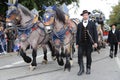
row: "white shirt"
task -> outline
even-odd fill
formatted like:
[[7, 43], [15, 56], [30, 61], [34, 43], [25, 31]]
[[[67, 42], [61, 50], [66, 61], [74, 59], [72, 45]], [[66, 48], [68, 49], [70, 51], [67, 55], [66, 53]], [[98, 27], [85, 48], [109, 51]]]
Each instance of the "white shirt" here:
[[88, 20], [83, 20], [83, 26], [86, 27], [87, 27], [88, 23]]
[[115, 29], [112, 30], [113, 34], [115, 33]]

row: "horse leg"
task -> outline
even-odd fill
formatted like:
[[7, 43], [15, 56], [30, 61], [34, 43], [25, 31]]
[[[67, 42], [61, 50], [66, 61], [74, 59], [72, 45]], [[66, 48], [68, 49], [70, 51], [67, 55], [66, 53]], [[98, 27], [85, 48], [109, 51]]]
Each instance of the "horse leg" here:
[[58, 50], [55, 50], [57, 61], [60, 66], [63, 66], [64, 64], [63, 58], [61, 57]]
[[72, 54], [76, 53], [75, 52], [75, 45], [74, 47], [75, 40], [76, 38], [74, 33], [73, 35], [72, 46]]
[[69, 72], [71, 69], [71, 67], [73, 63], [72, 57], [71, 54], [72, 56], [70, 49], [72, 47], [68, 47], [68, 49], [67, 47], [65, 51], [66, 55], [66, 63], [64, 67], [64, 70], [68, 69]]
[[72, 54], [76, 53], [75, 52], [75, 47], [73, 42], [72, 47]]
[[56, 60], [55, 51], [55, 47], [51, 45], [53, 44], [49, 41], [48, 42], [48, 46], [51, 52], [52, 58], [54, 60]]
[[42, 47], [44, 54], [43, 60], [42, 63], [47, 64], [48, 60], [47, 59], [47, 49], [45, 45], [43, 46]]
[[64, 67], [64, 72], [67, 68], [69, 72], [71, 69], [70, 58], [70, 54], [67, 53], [66, 56], [66, 63]]
[[75, 50], [74, 41], [71, 45], [70, 43], [71, 48], [70, 46], [70, 51], [68, 48], [69, 53], [67, 54], [70, 54], [70, 64], [73, 65], [73, 56], [75, 52]]
[[25, 51], [22, 49], [20, 49], [20, 54], [25, 62], [28, 63], [30, 63], [32, 61], [30, 57], [26, 55]]
[[[73, 53], [70, 54], [70, 64], [73, 65]], [[73, 51], [72, 49], [71, 53], [72, 51]]]
[[34, 70], [37, 65], [36, 61], [37, 53], [37, 49], [33, 49], [32, 55], [33, 59], [31, 65], [30, 64], [30, 69], [31, 71]]
[[62, 45], [61, 50], [61, 57], [65, 58], [63, 57], [65, 57], [64, 48]]

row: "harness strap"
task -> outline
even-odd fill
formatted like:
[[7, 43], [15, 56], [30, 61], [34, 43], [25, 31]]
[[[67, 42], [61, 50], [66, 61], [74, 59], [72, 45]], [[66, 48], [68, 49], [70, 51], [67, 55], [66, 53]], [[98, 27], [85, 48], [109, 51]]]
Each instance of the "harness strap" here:
[[[69, 28], [68, 26], [67, 28], [64, 32], [59, 35], [58, 34], [58, 33], [54, 32], [56, 31], [53, 31], [57, 38], [60, 39], [62, 38], [58, 36], [64, 35], [64, 36], [69, 34], [70, 32], [72, 35], [72, 32]], [[61, 45], [65, 46], [72, 42], [73, 42], [73, 36], [71, 36], [70, 41], [66, 43], [62, 42], [61, 41]], [[63, 35], [63, 33], [64, 33], [64, 34]]]
[[[39, 29], [45, 32], [44, 29], [45, 28], [43, 28], [38, 25], [40, 23], [38, 22], [34, 24], [31, 26], [31, 27], [23, 29], [19, 28], [18, 27], [18, 32], [19, 38], [19, 40], [22, 34], [23, 36], [27, 35], [26, 38], [27, 36], [26, 40], [24, 41], [26, 41], [28, 37], [29, 39], [30, 34], [34, 31], [36, 31], [41, 35], [39, 36], [45, 37], [45, 35], [40, 34], [39, 31], [36, 30]], [[24, 34], [26, 35], [23, 35]]]
[[53, 32], [58, 39], [62, 39], [61, 38], [60, 36], [65, 34], [69, 29], [68, 26], [66, 30], [65, 28], [65, 31], [64, 31], [60, 34], [54, 31]]

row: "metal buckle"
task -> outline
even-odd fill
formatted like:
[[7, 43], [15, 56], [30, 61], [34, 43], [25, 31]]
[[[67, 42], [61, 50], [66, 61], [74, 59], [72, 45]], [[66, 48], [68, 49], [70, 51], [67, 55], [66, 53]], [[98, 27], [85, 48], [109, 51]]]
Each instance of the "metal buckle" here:
[[47, 33], [51, 33], [53, 29], [52, 26], [45, 26], [45, 32]]

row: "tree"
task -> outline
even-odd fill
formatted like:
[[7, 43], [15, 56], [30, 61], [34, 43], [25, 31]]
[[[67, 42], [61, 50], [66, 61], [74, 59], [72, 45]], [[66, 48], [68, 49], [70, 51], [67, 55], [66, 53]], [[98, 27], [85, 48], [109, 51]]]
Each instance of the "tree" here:
[[120, 3], [119, 1], [118, 5], [112, 7], [113, 9], [113, 10], [110, 15], [109, 23], [110, 25], [113, 24], [117, 24], [117, 27], [120, 28]]
[[60, 5], [64, 3], [66, 3], [68, 5], [72, 3], [72, 2], [76, 2], [78, 4], [75, 6], [79, 6], [78, 5], [79, 0], [23, 0], [25, 1], [19, 0], [20, 3], [27, 7], [31, 10], [31, 9], [35, 8], [40, 11], [42, 12], [40, 12], [41, 16], [43, 12], [42, 6], [43, 8], [43, 5], [49, 6], [52, 5]]
[[[25, 6], [31, 10], [31, 9], [36, 8], [37, 10], [41, 10], [42, 12], [42, 6], [44, 5], [48, 6], [53, 5], [59, 5], [65, 3], [68, 5], [72, 3], [73, 2], [79, 3], [78, 2], [80, 1], [78, 0], [19, 0], [19, 4], [20, 3]], [[8, 0], [0, 0], [0, 14], [4, 14], [4, 16], [7, 9], [7, 4], [6, 6], [4, 2], [8, 2]], [[12, 1], [13, 0], [11, 0], [11, 1]], [[78, 5], [78, 4], [77, 3], [77, 5]]]
[[7, 5], [3, 2], [7, 2], [9, 0], [0, 0], [0, 15], [5, 14], [5, 13], [7, 9]]

